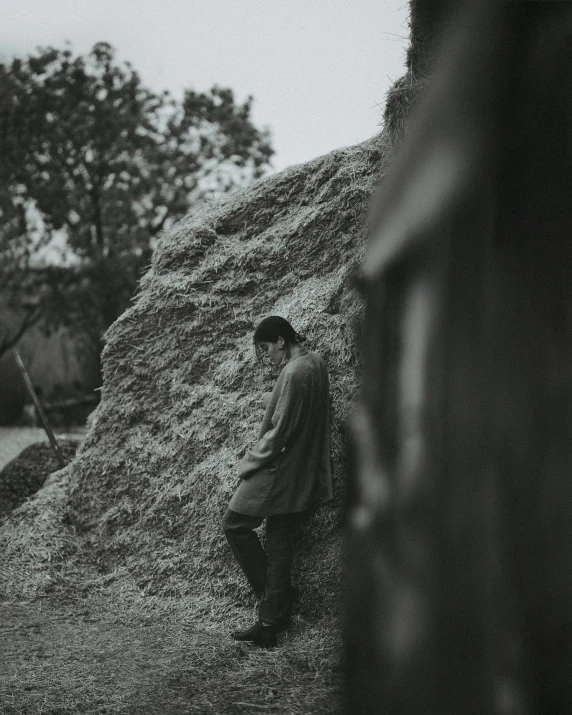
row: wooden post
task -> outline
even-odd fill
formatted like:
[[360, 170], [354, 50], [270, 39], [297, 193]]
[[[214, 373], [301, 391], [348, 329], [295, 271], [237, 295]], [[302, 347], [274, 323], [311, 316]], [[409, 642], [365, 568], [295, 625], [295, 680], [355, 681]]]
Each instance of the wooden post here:
[[49, 425], [41, 404], [22, 361], [17, 351], [15, 351], [15, 358], [29, 393], [33, 401], [52, 448], [57, 458], [61, 468], [65, 467], [66, 465], [64, 457], [57, 443], [54, 433]]
[[354, 419], [355, 453], [345, 559], [345, 630], [348, 715], [455, 715], [459, 713], [518, 714], [572, 713], [572, 479], [572, 309], [572, 146], [571, 142], [572, 3], [557, 2], [482, 2], [467, 4], [468, 14], [456, 28], [377, 197], [376, 220], [362, 273], [367, 305], [363, 329], [363, 387], [360, 410]]

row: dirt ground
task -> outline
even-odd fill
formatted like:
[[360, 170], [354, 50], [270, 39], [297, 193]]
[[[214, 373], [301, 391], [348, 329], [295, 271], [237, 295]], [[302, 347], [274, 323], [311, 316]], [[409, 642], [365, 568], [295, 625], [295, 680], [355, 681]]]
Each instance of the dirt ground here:
[[247, 713], [320, 714], [341, 712], [340, 699], [339, 669], [330, 658], [316, 657], [316, 634], [301, 635], [311, 627], [299, 616], [287, 636], [282, 636], [278, 648], [265, 650], [232, 641], [227, 629], [202, 629], [196, 624], [185, 623], [167, 610], [159, 615], [91, 601], [60, 603], [51, 599], [39, 599], [34, 602], [0, 602], [0, 714], [5, 715], [82, 715], [102, 714], [125, 715], [201, 714], [239, 715]]
[[[116, 593], [112, 587], [92, 586], [99, 578], [78, 572], [66, 587], [30, 601], [0, 601], [0, 715], [245, 715], [269, 713], [279, 715], [339, 715], [341, 711], [342, 675], [339, 624], [335, 613], [316, 623], [304, 610], [296, 614], [288, 633], [280, 635], [278, 648], [266, 650], [232, 640], [231, 631], [252, 624], [255, 615], [253, 609], [237, 603], [231, 608], [205, 595], [198, 603], [190, 599]], [[0, 456], [9, 461], [28, 444], [38, 441], [38, 432], [0, 429]]]

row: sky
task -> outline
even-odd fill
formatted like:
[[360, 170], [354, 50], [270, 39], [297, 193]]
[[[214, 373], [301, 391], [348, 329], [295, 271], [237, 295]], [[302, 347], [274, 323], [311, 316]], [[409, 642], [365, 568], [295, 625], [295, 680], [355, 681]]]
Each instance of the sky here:
[[39, 46], [63, 47], [69, 41], [74, 52], [87, 53], [96, 42], [105, 41], [117, 48], [119, 60], [129, 61], [140, 75], [144, 84], [156, 91], [167, 89], [179, 97], [185, 87], [204, 92], [214, 84], [231, 87], [240, 103], [253, 94], [253, 119], [256, 125], [270, 128], [274, 148], [273, 167], [276, 171], [314, 158], [330, 151], [368, 139], [379, 130], [386, 91], [404, 71], [404, 58], [407, 45], [407, 0], [0, 0], [0, 60], [26, 55]]

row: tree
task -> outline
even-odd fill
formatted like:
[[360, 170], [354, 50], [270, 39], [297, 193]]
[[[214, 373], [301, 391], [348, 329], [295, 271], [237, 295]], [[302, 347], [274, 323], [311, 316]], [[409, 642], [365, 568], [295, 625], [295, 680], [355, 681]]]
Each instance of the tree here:
[[[180, 103], [166, 92], [158, 95], [143, 86], [138, 75], [128, 63], [118, 63], [112, 46], [99, 42], [87, 56], [73, 56], [70, 49], [41, 48], [35, 55], [0, 66], [0, 244], [2, 293], [13, 309], [12, 329], [0, 336], [0, 353], [31, 325], [40, 321], [51, 328], [65, 322], [88, 334], [99, 351], [103, 331], [126, 309], [152, 253], [158, 234], [183, 216], [193, 205], [260, 177], [267, 169], [273, 152], [267, 131], [257, 129], [250, 119], [252, 97], [237, 105], [232, 90], [215, 86], [204, 94], [187, 89]], [[63, 247], [56, 261], [57, 243]]]

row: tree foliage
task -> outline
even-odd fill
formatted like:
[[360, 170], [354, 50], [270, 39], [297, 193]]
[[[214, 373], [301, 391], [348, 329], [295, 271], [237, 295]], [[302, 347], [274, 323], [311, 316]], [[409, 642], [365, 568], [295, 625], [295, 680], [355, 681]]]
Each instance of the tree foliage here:
[[[73, 56], [71, 50], [48, 48], [0, 67], [0, 291], [13, 310], [12, 328], [5, 323], [0, 348], [10, 344], [19, 332], [41, 319], [46, 326], [68, 323], [88, 333], [97, 345], [105, 329], [125, 310], [148, 263], [158, 234], [202, 201], [258, 178], [265, 172], [273, 152], [267, 131], [256, 128], [251, 119], [252, 97], [239, 105], [230, 89], [215, 86], [205, 93], [186, 90], [180, 102], [167, 93], [157, 94], [144, 87], [137, 72], [127, 63], [118, 63], [112, 46], [99, 42], [87, 56]], [[59, 245], [66, 260], [54, 261], [55, 249]]]

